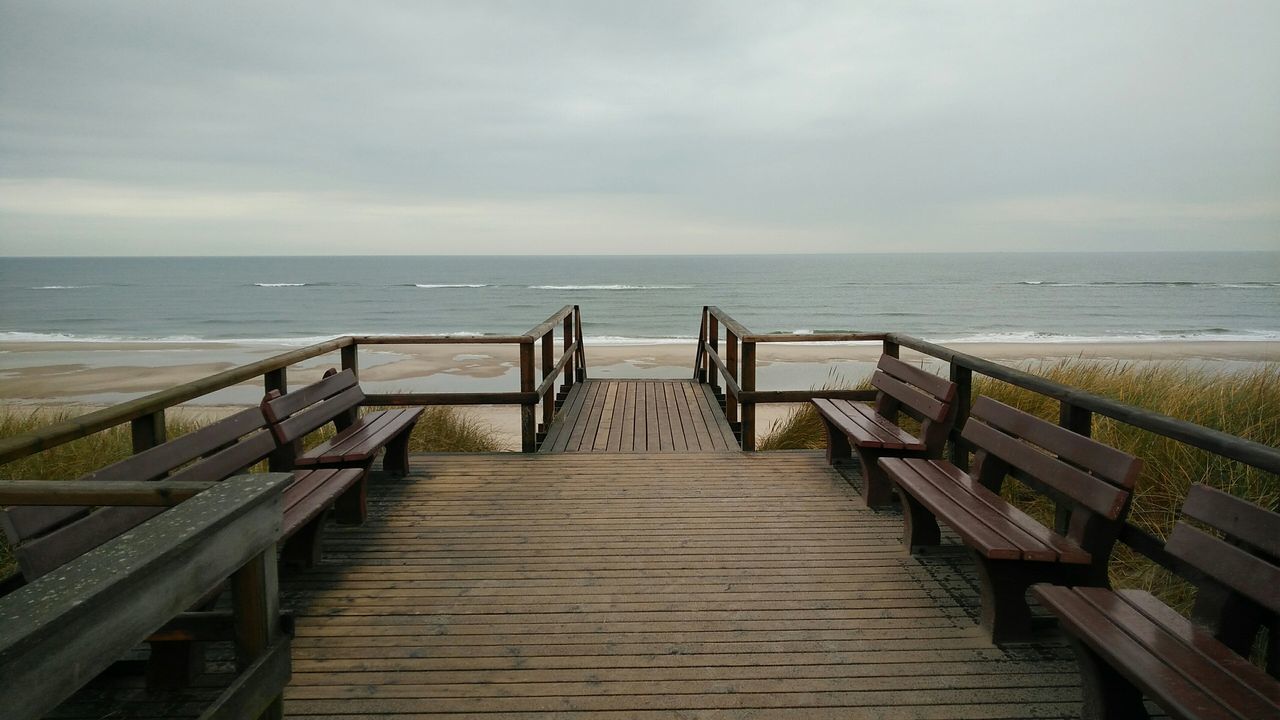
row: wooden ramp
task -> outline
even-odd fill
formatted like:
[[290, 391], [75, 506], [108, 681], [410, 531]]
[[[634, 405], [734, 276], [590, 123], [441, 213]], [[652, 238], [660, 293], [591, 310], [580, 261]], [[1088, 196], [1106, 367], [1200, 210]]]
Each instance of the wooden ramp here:
[[666, 380], [587, 380], [572, 387], [540, 448], [541, 452], [559, 453], [572, 452], [675, 453], [723, 452], [737, 451], [740, 446], [717, 401], [708, 386], [692, 381]]
[[900, 548], [901, 518], [863, 510], [852, 488], [814, 452], [716, 455], [482, 454], [415, 456], [409, 479], [377, 479], [370, 490], [370, 520], [361, 527], [330, 526], [323, 565], [285, 578], [283, 604], [297, 614], [292, 681], [285, 698], [289, 717], [672, 718], [1074, 718], [1081, 702], [1075, 663], [1061, 644], [1000, 650], [989, 643], [973, 622], [973, 583], [944, 561], [912, 559]]

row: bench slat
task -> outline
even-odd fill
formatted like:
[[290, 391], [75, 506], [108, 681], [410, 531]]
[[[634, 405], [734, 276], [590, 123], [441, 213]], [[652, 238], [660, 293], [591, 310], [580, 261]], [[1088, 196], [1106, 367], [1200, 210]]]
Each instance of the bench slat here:
[[1280, 516], [1220, 490], [1200, 484], [1193, 484], [1183, 507], [1183, 512], [1187, 515], [1221, 530], [1229, 536], [1240, 539], [1274, 557], [1280, 557]]
[[[848, 416], [853, 417], [853, 413], [857, 413], [862, 417], [866, 427], [879, 429], [887, 440], [891, 441], [893, 445], [903, 449], [924, 451], [927, 447], [925, 443], [891, 422], [885, 417], [875, 412], [874, 408], [849, 401], [844, 401], [848, 405], [842, 408]], [[884, 447], [890, 447], [887, 443]]]
[[908, 459], [896, 458], [882, 458], [878, 463], [890, 476], [936, 516], [951, 526], [967, 545], [972, 546], [988, 558], [999, 560], [1018, 560], [1024, 558], [1023, 550], [980, 520], [932, 481], [929, 471], [923, 471]]
[[949, 380], [933, 374], [888, 355], [881, 355], [878, 365], [878, 369], [895, 378], [915, 386], [931, 394], [936, 398], [944, 402], [949, 403], [953, 401], [957, 392], [956, 384]]
[[1242, 720], [1237, 715], [1224, 709], [1201, 689], [1192, 684], [1180, 673], [1151, 655], [1149, 651], [1084, 599], [1075, 588], [1047, 585], [1035, 585], [1033, 592], [1045, 606], [1051, 608], [1070, 632], [1078, 637], [1105, 661], [1151, 697], [1160, 698], [1166, 709], [1174, 712], [1175, 716], [1201, 718], [1205, 720]]
[[421, 408], [415, 408], [405, 412], [394, 410], [382, 411], [364, 416], [349, 428], [333, 438], [317, 446], [299, 458], [297, 463], [305, 465], [321, 463], [362, 462], [370, 459], [385, 445], [408, 426], [412, 424], [422, 412]]
[[[364, 417], [369, 419], [364, 428], [349, 428], [341, 433], [347, 438], [334, 446], [333, 452], [337, 454], [346, 454], [350, 453], [363, 454], [368, 452], [366, 448], [371, 445], [384, 446], [407, 428], [413, 425], [422, 413], [422, 408], [397, 408], [374, 412]], [[375, 419], [379, 420], [377, 424], [372, 424]]]
[[1077, 587], [1075, 592], [1110, 621], [1143, 646], [1156, 658], [1177, 670], [1190, 682], [1246, 718], [1264, 717], [1275, 713], [1278, 708], [1200, 653], [1184, 644], [1162, 627], [1109, 590], [1100, 588]]
[[1233, 589], [1257, 602], [1274, 613], [1280, 613], [1280, 568], [1240, 548], [1179, 521], [1165, 546], [1167, 552], [1189, 563], [1224, 585]]
[[16, 548], [14, 553], [24, 577], [29, 582], [47, 573], [162, 512], [166, 508], [158, 507], [109, 507], [93, 512], [53, 532], [32, 540]]
[[282, 538], [288, 537], [319, 515], [332, 504], [336, 498], [360, 480], [364, 473], [362, 468], [346, 468], [344, 469], [322, 469], [302, 471], [295, 473], [295, 482], [283, 492], [283, 505]]
[[919, 412], [926, 418], [935, 422], [942, 422], [947, 416], [950, 409], [949, 403], [944, 403], [925, 393], [881, 371], [876, 371], [873, 375], [871, 381], [872, 386], [892, 396], [903, 404]]
[[988, 425], [1041, 447], [1069, 463], [1086, 468], [1095, 475], [1106, 479], [1111, 484], [1130, 490], [1135, 486], [1142, 462], [1133, 456], [1092, 439], [1046, 421], [983, 395], [975, 401], [970, 415], [980, 417]]
[[1135, 589], [1122, 589], [1114, 592], [1127, 603], [1159, 625], [1182, 643], [1194, 649], [1220, 667], [1234, 675], [1237, 680], [1255, 691], [1275, 706], [1280, 706], [1280, 682], [1217, 640], [1212, 635], [1166, 605], [1149, 592]]
[[1115, 520], [1123, 510], [1128, 496], [1128, 492], [1033, 448], [1029, 445], [988, 425], [975, 413], [965, 425], [962, 437], [1008, 463], [1024, 471], [1045, 485], [1074, 500], [1089, 509], [1109, 519]]
[[283, 394], [268, 403], [270, 413], [266, 418], [274, 422], [288, 417], [308, 406], [325, 400], [357, 385], [357, 378], [349, 368], [300, 389]]
[[[340, 393], [272, 425], [278, 443], [282, 445], [290, 443], [325, 425], [339, 415], [360, 405], [364, 399], [364, 393], [358, 385], [345, 390]], [[264, 413], [272, 411], [271, 403], [290, 396], [286, 395], [263, 404]]]
[[941, 474], [946, 476], [975, 499], [985, 504], [1005, 522], [1015, 526], [1022, 532], [1054, 551], [1059, 562], [1074, 564], [1088, 564], [1092, 559], [1091, 554], [1067, 538], [1061, 536], [1050, 530], [1035, 519], [990, 491], [962, 470], [944, 461], [929, 460], [925, 461]]
[[271, 453], [276, 445], [269, 431], [264, 430], [173, 474], [169, 479], [187, 481], [216, 482], [238, 473], [256, 463]]
[[848, 401], [821, 399], [814, 399], [814, 403], [820, 413], [832, 422], [859, 446], [874, 448], [901, 449], [906, 448], [908, 444], [923, 446], [916, 439], [899, 430], [900, 434], [891, 434], [880, 424], [872, 421], [860, 408]]

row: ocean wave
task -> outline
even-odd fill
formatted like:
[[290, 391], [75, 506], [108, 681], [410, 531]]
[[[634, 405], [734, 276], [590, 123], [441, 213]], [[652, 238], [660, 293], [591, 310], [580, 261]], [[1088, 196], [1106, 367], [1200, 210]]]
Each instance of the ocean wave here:
[[528, 286], [528, 289], [539, 290], [596, 290], [619, 291], [629, 291], [675, 289], [692, 289], [692, 285], [633, 285], [612, 284], [608, 285], [542, 285]]
[[425, 289], [437, 289], [460, 288], [480, 288], [489, 287], [489, 284], [430, 284], [414, 283], [413, 287]]
[[59, 290], [86, 289], [96, 287], [91, 285], [49, 285], [45, 286], [37, 286], [28, 288], [32, 290]]
[[294, 287], [301, 287], [308, 286], [308, 283], [254, 283], [252, 284], [258, 287], [269, 288]]
[[1105, 281], [1083, 282], [1065, 282], [1030, 280], [1024, 280], [1013, 284], [1029, 286], [1056, 287], [1172, 287], [1258, 289], [1280, 287], [1280, 282], [1247, 281], [1243, 282], [1207, 282], [1185, 281]]
[[1141, 332], [1121, 335], [1075, 335], [1037, 331], [1003, 332], [936, 338], [928, 338], [933, 342], [944, 344], [949, 343], [1052, 343], [1056, 344], [1087, 343], [1105, 344], [1110, 343], [1147, 343], [1200, 341], [1271, 342], [1280, 341], [1280, 332], [1255, 330], [1231, 330], [1223, 328], [1207, 328], [1203, 329]]

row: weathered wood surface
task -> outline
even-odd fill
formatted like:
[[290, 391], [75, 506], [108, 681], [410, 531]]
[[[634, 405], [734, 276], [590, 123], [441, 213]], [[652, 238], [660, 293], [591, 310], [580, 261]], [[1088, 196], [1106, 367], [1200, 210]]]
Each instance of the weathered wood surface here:
[[267, 551], [274, 572], [274, 545], [280, 529], [281, 491], [293, 480], [288, 474], [242, 476], [220, 484], [111, 541], [0, 600], [0, 680], [5, 718], [37, 718], [94, 676], [253, 557]]
[[738, 443], [718, 403], [707, 387], [696, 382], [679, 380], [589, 380], [572, 388], [540, 448], [542, 453], [700, 453], [737, 451]]
[[899, 519], [866, 512], [847, 483], [815, 453], [721, 455], [694, 462], [690, 455], [518, 454], [414, 456], [409, 479], [371, 483], [370, 520], [362, 527], [331, 527], [323, 565], [284, 581], [284, 603], [296, 616], [292, 679], [284, 701], [289, 716], [317, 718], [473, 716], [540, 717], [661, 717], [920, 718], [1075, 717], [1080, 700], [1076, 667], [1062, 645], [1003, 651], [987, 642], [962, 606], [974, 593], [965, 580], [938, 574], [899, 550]]

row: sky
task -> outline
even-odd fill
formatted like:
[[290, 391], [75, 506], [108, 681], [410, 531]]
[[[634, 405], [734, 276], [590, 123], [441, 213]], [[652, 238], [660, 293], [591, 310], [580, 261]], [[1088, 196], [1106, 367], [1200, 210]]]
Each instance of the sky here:
[[1197, 250], [1280, 250], [1280, 3], [1276, 2], [621, 2], [84, 2], [0, 0], [0, 255], [561, 254]]

